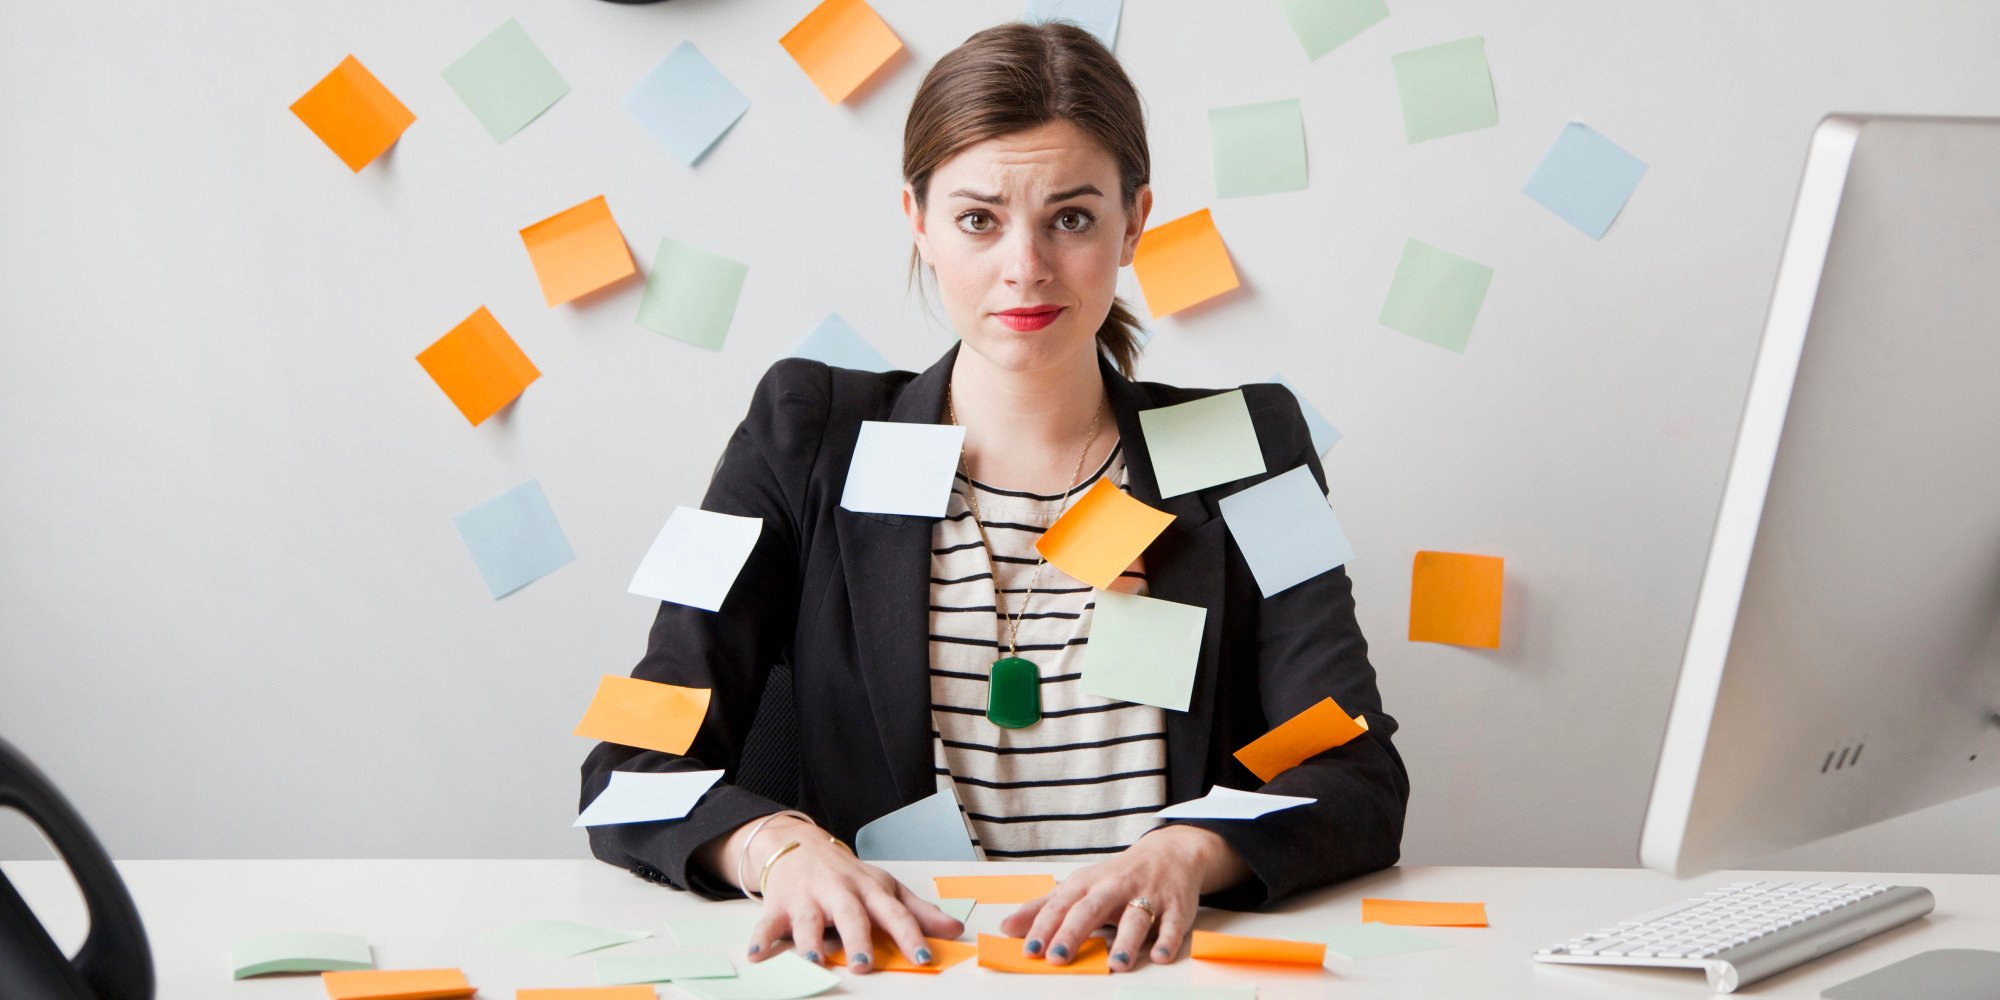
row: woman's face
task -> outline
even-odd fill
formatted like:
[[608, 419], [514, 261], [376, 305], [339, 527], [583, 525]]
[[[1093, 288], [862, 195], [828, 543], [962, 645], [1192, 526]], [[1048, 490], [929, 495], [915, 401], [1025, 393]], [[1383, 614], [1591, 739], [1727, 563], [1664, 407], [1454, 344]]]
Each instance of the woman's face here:
[[1149, 188], [1140, 187], [1132, 214], [1121, 206], [1118, 168], [1111, 154], [1075, 125], [1059, 121], [966, 147], [933, 171], [923, 212], [917, 210], [914, 190], [905, 184], [902, 200], [919, 254], [934, 270], [950, 322], [966, 346], [997, 367], [1029, 374], [1073, 362], [1078, 352], [1094, 352], [1094, 338], [1113, 302], [1118, 269], [1130, 263], [1152, 201]]

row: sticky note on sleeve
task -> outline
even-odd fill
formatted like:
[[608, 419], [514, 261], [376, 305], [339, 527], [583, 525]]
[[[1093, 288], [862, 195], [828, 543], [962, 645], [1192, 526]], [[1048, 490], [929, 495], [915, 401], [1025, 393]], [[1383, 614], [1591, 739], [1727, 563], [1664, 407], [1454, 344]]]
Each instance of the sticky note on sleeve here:
[[347, 56], [329, 73], [290, 106], [290, 110], [355, 173], [392, 147], [416, 117], [352, 55]]
[[902, 49], [902, 43], [875, 10], [862, 0], [825, 0], [780, 39], [781, 45], [789, 52], [830, 104], [838, 104], [850, 97], [863, 83]]
[[1504, 559], [1497, 557], [1450, 552], [1420, 551], [1415, 556], [1412, 581], [1409, 640], [1498, 649], [1500, 643]]
[[1234, 753], [1236, 759], [1263, 781], [1268, 782], [1284, 771], [1326, 750], [1346, 744], [1367, 731], [1365, 717], [1350, 715], [1328, 696]]
[[1175, 517], [1129, 496], [1107, 479], [1100, 478], [1037, 540], [1036, 549], [1050, 563], [1071, 576], [1098, 589], [1108, 589]]
[[1194, 306], [1238, 287], [1240, 283], [1209, 210], [1205, 208], [1144, 231], [1135, 251], [1133, 268], [1152, 317], [1157, 318]]
[[517, 398], [524, 389], [539, 377], [540, 372], [484, 305], [415, 357], [471, 425], [476, 426]]
[[627, 592], [711, 611], [719, 610], [761, 534], [762, 518], [740, 516], [677, 506], [639, 566]]
[[589, 708], [572, 734], [607, 742], [675, 754], [685, 754], [704, 719], [711, 697], [710, 689], [686, 687], [614, 675], [604, 675]]

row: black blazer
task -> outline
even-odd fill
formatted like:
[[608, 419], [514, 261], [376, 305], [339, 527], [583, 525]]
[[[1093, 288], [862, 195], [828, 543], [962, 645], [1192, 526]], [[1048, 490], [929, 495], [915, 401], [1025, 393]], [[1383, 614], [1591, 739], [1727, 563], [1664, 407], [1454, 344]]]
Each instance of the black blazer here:
[[[846, 841], [868, 821], [934, 793], [927, 615], [933, 518], [849, 511], [838, 504], [862, 420], [940, 423], [956, 346], [926, 372], [866, 373], [790, 358], [772, 365], [726, 449], [702, 505], [710, 511], [763, 518], [762, 533], [719, 613], [663, 602], [633, 677], [713, 690], [707, 715], [686, 756], [601, 742], [583, 762], [581, 804], [605, 788], [611, 771], [727, 770], [724, 777], [683, 820], [590, 827], [590, 847], [599, 859], [716, 899], [737, 894], [690, 858], [700, 845], [784, 805], [731, 784], [771, 665], [791, 666], [801, 759], [799, 807]], [[1189, 711], [1165, 711], [1168, 798], [1175, 803], [1204, 795], [1213, 784], [1315, 798], [1318, 802], [1249, 821], [1191, 821], [1220, 834], [1253, 872], [1243, 884], [1203, 899], [1207, 905], [1245, 910], [1397, 862], [1408, 790], [1407, 773], [1390, 741], [1397, 724], [1383, 711], [1345, 570], [1338, 568], [1265, 599], [1217, 511], [1220, 498], [1303, 464], [1326, 482], [1296, 398], [1277, 383], [1243, 386], [1267, 469], [1264, 475], [1161, 500], [1137, 413], [1216, 393], [1127, 380], [1105, 362], [1103, 379], [1124, 445], [1131, 494], [1176, 517], [1144, 553], [1151, 596], [1209, 609]], [[1231, 753], [1326, 696], [1368, 719], [1369, 733], [1261, 783]]]

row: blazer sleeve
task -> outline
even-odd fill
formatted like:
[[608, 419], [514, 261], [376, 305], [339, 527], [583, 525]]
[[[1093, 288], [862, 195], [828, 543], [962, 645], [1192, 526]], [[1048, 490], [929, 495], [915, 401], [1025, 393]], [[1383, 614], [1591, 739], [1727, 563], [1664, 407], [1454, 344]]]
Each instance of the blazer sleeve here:
[[[1263, 783], [1232, 759], [1228, 768], [1244, 786], [1268, 793], [1312, 797], [1316, 802], [1247, 821], [1180, 820], [1218, 833], [1238, 853], [1252, 873], [1242, 883], [1204, 898], [1202, 904], [1229, 909], [1258, 909], [1307, 891], [1397, 863], [1408, 795], [1408, 774], [1391, 741], [1398, 724], [1384, 711], [1355, 611], [1351, 580], [1339, 567], [1262, 600], [1257, 617], [1257, 688], [1267, 731], [1329, 696], [1350, 713], [1366, 715], [1368, 732], [1344, 745], [1323, 752]], [[1270, 470], [1275, 475], [1306, 464], [1323, 491], [1327, 482], [1295, 397], [1278, 387], [1276, 431], [1292, 443], [1275, 450], [1292, 458]]]
[[749, 821], [788, 807], [731, 784], [770, 666], [786, 661], [798, 611], [806, 489], [819, 450], [830, 407], [830, 378], [824, 365], [787, 358], [773, 366], [760, 382], [747, 415], [729, 441], [702, 503], [703, 510], [763, 519], [759, 537], [719, 612], [662, 602], [651, 629], [647, 649], [631, 673], [634, 678], [712, 690], [707, 713], [687, 753], [680, 755], [600, 742], [583, 761], [580, 809], [604, 790], [613, 771], [667, 772], [724, 769], [726, 774], [683, 819], [589, 827], [592, 854], [644, 877], [713, 898], [730, 898], [738, 892], [690, 858], [699, 847]]

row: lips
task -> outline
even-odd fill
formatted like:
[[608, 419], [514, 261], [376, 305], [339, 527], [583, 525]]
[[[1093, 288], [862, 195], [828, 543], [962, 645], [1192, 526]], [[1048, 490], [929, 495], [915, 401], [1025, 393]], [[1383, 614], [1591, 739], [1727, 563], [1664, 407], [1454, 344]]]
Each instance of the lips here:
[[994, 314], [1003, 324], [1016, 331], [1030, 331], [1042, 329], [1051, 324], [1065, 309], [1060, 306], [1034, 306], [1005, 310]]

